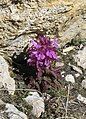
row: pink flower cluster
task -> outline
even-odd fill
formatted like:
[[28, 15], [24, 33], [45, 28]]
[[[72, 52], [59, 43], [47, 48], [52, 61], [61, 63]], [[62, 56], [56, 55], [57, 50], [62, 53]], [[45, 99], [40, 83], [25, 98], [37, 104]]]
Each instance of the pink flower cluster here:
[[28, 48], [28, 57], [29, 55], [27, 62], [30, 64], [28, 65], [36, 66], [37, 69], [41, 69], [39, 68], [43, 69], [46, 68], [50, 68], [52, 63], [55, 61], [58, 61], [57, 49], [58, 47], [57, 39], [55, 39], [51, 40], [51, 39], [43, 35], [38, 36], [38, 39], [34, 40], [33, 38], [31, 41], [31, 47]]

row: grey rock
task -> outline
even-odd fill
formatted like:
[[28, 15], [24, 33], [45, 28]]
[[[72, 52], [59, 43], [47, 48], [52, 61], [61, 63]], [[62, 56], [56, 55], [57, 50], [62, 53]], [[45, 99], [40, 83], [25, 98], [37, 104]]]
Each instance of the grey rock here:
[[[81, 18], [79, 18], [79, 19], [72, 24], [71, 24], [67, 30], [66, 29], [64, 33], [63, 31], [62, 37], [61, 35], [62, 44], [65, 44], [66, 41], [71, 41], [72, 39], [76, 38], [77, 35], [80, 34], [82, 38], [85, 38], [86, 30], [85, 28], [83, 32], [83, 25], [86, 24], [86, 21]], [[70, 39], [71, 40], [69, 40], [69, 39]]]
[[[9, 94], [13, 95], [15, 90], [15, 81], [11, 76], [10, 78], [9, 66], [6, 60], [0, 55], [0, 88], [4, 87], [5, 88], [8, 90]], [[3, 90], [3, 89], [2, 88], [2, 90]]]
[[84, 69], [86, 69], [86, 45], [81, 51], [80, 49], [76, 55], [74, 55], [74, 57], [75, 61], [76, 61], [78, 66], [80, 66]]
[[6, 113], [8, 114], [8, 118], [11, 119], [28, 119], [27, 116], [28, 115], [26, 115], [22, 112], [17, 109], [14, 105], [7, 103], [6, 106]]
[[29, 95], [25, 98], [24, 99], [27, 103], [33, 107], [32, 112], [32, 114], [36, 116], [37, 118], [40, 117], [41, 113], [45, 111], [45, 106], [43, 97], [40, 97], [38, 93], [39, 92], [29, 92]]
[[83, 80], [81, 84], [83, 88], [85, 88], [86, 90], [86, 79], [84, 80]]

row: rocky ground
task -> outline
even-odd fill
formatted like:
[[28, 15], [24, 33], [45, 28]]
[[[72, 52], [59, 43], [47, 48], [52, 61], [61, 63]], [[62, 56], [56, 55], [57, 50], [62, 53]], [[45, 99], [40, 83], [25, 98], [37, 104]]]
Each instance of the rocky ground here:
[[[0, 90], [0, 119], [37, 119], [35, 118], [44, 119], [86, 119], [86, 24], [86, 0], [70, 0], [72, 1], [66, 0], [11, 0], [0, 0]], [[21, 53], [26, 45], [28, 44], [29, 38], [34, 37], [40, 32], [47, 35], [51, 38], [55, 36], [58, 37], [59, 46], [58, 53], [62, 61], [56, 65], [61, 67], [61, 76], [58, 80], [57, 85], [61, 84], [56, 89], [51, 87], [48, 91], [47, 89], [45, 94], [38, 91], [32, 89], [28, 89], [28, 86], [25, 83], [22, 76], [13, 72], [12, 60], [10, 57], [16, 52], [17, 54]], [[14, 90], [17, 89], [26, 89], [28, 90]]]

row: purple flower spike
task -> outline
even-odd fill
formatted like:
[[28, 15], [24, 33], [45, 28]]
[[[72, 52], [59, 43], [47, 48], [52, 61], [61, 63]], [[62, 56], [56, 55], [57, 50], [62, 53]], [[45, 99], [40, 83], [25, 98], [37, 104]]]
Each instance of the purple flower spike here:
[[54, 41], [50, 40], [51, 39], [45, 36], [41, 35], [40, 35], [37, 40], [36, 42], [36, 40], [32, 40], [31, 43], [32, 44], [30, 48], [28, 48], [28, 55], [29, 55], [27, 63], [28, 61], [29, 65], [33, 65], [36, 66], [36, 67], [39, 73], [40, 68], [42, 70], [44, 70], [47, 68], [50, 68], [53, 62], [57, 61], [58, 57], [57, 54], [57, 50], [58, 46], [57, 39], [52, 40]]

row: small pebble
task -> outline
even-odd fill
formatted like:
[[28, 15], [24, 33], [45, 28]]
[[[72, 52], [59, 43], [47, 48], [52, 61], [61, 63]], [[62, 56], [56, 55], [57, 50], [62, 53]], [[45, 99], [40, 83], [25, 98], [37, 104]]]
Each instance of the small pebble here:
[[75, 80], [73, 75], [72, 74], [68, 74], [65, 78], [66, 81], [68, 82], [75, 83]]
[[80, 74], [78, 73], [74, 75], [76, 76], [76, 78], [80, 76]]

